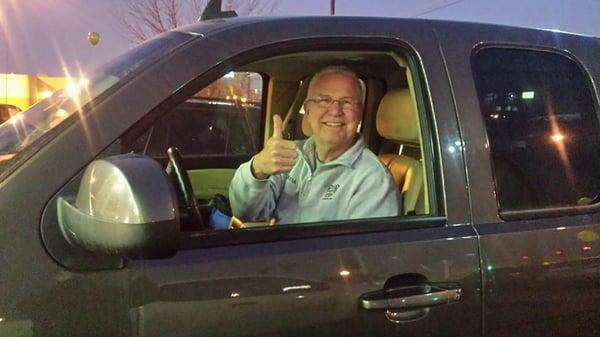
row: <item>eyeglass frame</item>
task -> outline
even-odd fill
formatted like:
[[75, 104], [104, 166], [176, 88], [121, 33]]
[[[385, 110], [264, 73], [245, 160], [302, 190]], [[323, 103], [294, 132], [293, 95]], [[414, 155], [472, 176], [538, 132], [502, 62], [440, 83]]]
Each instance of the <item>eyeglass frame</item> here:
[[351, 111], [358, 110], [362, 104], [360, 100], [349, 97], [344, 97], [337, 99], [332, 98], [334, 97], [326, 96], [320, 96], [322, 97], [310, 98], [306, 99], [305, 102], [312, 102], [316, 103], [318, 107], [323, 108], [331, 108], [336, 101], [340, 107], [344, 110]]

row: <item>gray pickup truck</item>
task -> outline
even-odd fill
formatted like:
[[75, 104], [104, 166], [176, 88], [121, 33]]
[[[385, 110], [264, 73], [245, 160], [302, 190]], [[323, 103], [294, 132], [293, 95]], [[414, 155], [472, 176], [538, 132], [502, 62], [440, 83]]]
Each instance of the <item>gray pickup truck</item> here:
[[[135, 48], [94, 72], [74, 90], [58, 92], [0, 128], [0, 336], [600, 336], [600, 128], [599, 121], [600, 39], [559, 32], [469, 23], [388, 18], [346, 17], [293, 17], [289, 18], [234, 18], [210, 20], [163, 34]], [[229, 184], [237, 167], [257, 153], [272, 133], [272, 116], [280, 114], [287, 139], [302, 139], [306, 84], [316, 71], [333, 63], [353, 70], [366, 85], [366, 98], [360, 132], [367, 145], [388, 167], [403, 199], [401, 216], [279, 225], [240, 221], [227, 230], [210, 226], [216, 208], [226, 214]]]

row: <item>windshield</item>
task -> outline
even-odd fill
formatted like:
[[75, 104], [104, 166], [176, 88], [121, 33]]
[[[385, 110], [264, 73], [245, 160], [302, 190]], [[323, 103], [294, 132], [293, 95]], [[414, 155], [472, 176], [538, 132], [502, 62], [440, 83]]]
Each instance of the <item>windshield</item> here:
[[69, 81], [67, 86], [50, 97], [34, 105], [26, 111], [17, 113], [12, 116], [0, 125], [0, 174], [22, 153], [31, 145], [70, 116], [120, 82], [137, 74], [185, 42], [193, 38], [194, 36], [179, 32], [173, 32], [161, 35], [134, 48], [93, 72], [89, 79], [81, 78], [76, 81]]

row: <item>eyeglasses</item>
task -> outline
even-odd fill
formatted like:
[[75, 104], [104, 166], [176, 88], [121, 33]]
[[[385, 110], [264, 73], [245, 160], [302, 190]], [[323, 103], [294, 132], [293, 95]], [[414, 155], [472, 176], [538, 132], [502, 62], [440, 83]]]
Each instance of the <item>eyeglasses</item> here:
[[316, 103], [319, 107], [324, 108], [329, 108], [335, 103], [333, 102], [338, 102], [339, 106], [344, 110], [356, 110], [360, 104], [358, 100], [350, 98], [346, 98], [334, 99], [331, 97], [325, 96], [327, 97], [312, 98], [305, 100], [308, 102], [312, 102]]

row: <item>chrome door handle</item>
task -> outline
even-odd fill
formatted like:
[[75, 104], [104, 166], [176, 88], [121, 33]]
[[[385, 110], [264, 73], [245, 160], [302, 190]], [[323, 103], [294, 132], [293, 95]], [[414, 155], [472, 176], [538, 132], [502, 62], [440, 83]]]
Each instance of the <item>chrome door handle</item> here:
[[[461, 300], [462, 288], [441, 289], [434, 286], [418, 286], [416, 287], [407, 287], [375, 291], [362, 295], [360, 299], [360, 304], [362, 308], [370, 310], [379, 309], [384, 309], [407, 310], [440, 305], [455, 302]], [[414, 292], [422, 292], [416, 294]]]

